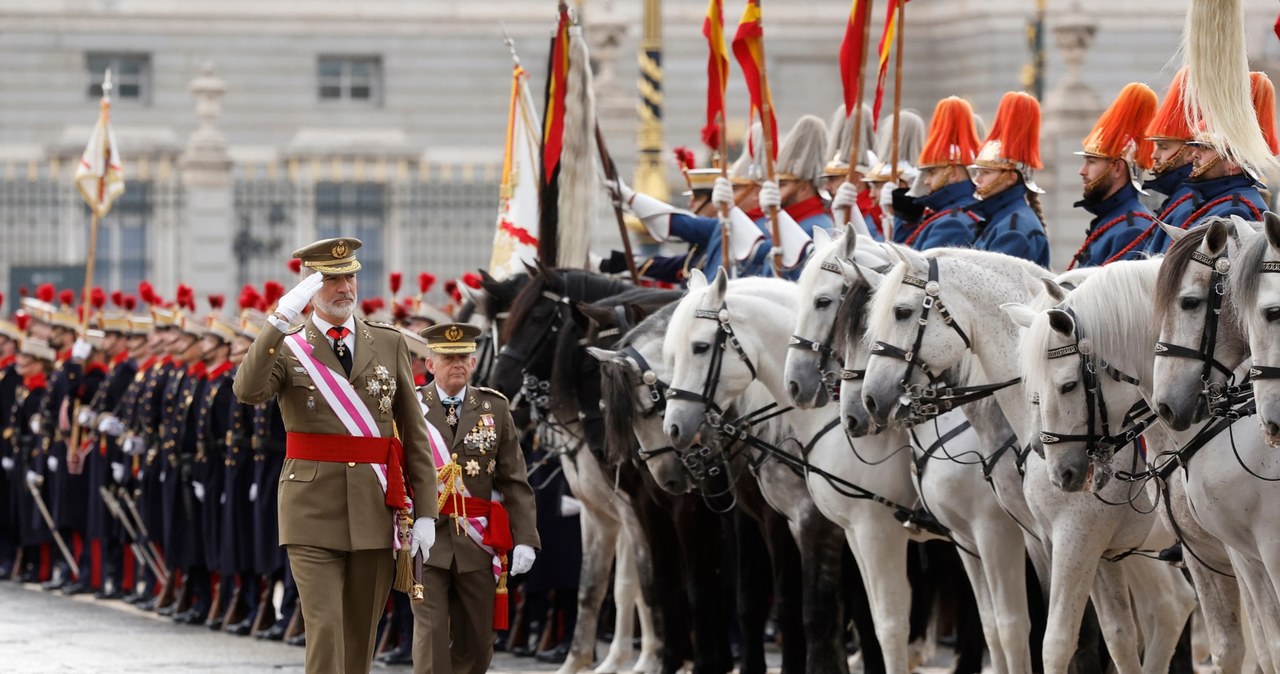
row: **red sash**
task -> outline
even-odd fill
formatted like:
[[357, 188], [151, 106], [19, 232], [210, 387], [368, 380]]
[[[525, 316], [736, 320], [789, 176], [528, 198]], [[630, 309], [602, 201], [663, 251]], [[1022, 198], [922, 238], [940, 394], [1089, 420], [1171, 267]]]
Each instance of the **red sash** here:
[[368, 437], [345, 435], [315, 434], [287, 432], [286, 458], [337, 463], [387, 464], [387, 487], [384, 501], [388, 507], [399, 509], [406, 503], [407, 490], [401, 467], [403, 462], [403, 447], [397, 437]]

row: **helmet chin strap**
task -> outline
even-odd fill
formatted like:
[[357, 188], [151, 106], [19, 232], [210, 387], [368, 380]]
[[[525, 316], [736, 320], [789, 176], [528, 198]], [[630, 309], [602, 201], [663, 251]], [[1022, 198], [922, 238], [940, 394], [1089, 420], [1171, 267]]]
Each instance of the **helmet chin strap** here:
[[1219, 154], [1211, 161], [1193, 170], [1189, 177], [1191, 179], [1196, 179], [1202, 177], [1207, 172], [1219, 164], [1222, 160], [1222, 156]]
[[975, 194], [980, 199], [985, 199], [991, 196], [999, 193], [1011, 187], [1016, 183], [1019, 176], [1018, 171], [1011, 169], [1003, 169], [1000, 176], [984, 187], [985, 186], [976, 186]]
[[1161, 175], [1177, 167], [1182, 159], [1186, 156], [1189, 146], [1184, 142], [1177, 152], [1164, 161], [1152, 167], [1152, 172], [1156, 175]]

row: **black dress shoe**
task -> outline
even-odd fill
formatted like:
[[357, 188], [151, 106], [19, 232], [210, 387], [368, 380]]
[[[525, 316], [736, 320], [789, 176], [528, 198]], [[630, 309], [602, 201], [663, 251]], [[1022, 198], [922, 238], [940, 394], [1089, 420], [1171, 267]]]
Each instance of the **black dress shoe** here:
[[383, 663], [390, 666], [409, 665], [413, 664], [412, 651], [412, 647], [406, 644], [397, 647], [379, 656], [378, 660]]
[[288, 639], [286, 643], [289, 645], [294, 646], [305, 647], [306, 643], [306, 636], [305, 632]]
[[87, 593], [90, 589], [86, 584], [76, 581], [63, 585], [61, 588], [61, 592], [65, 595], [72, 596]]
[[41, 589], [47, 592], [52, 592], [60, 589], [67, 584], [67, 580], [64, 578], [56, 575], [52, 579], [41, 584]]
[[223, 631], [227, 633], [239, 636], [245, 636], [251, 633], [254, 621], [254, 617], [251, 612], [244, 620], [233, 624], [229, 624]]
[[120, 600], [126, 597], [125, 593], [118, 588], [102, 589], [94, 593], [94, 598], [97, 600]]
[[200, 606], [194, 606], [184, 612], [173, 617], [174, 622], [183, 624], [196, 625], [201, 625], [207, 620], [209, 612], [207, 608]]
[[282, 641], [287, 627], [284, 621], [278, 621], [266, 630], [260, 631], [254, 635], [257, 639], [273, 641]]
[[153, 609], [143, 609], [146, 610], [154, 610], [158, 615], [166, 617], [173, 617], [176, 612], [177, 604], [176, 600], [164, 606], [158, 606], [159, 600], [158, 597], [152, 605]]
[[550, 664], [562, 664], [567, 658], [569, 651], [569, 643], [565, 642], [552, 649], [538, 652], [535, 657], [537, 661]]
[[536, 655], [536, 650], [526, 645], [517, 645], [512, 648], [510, 652], [515, 657], [521, 658], [526, 657], [532, 657]]

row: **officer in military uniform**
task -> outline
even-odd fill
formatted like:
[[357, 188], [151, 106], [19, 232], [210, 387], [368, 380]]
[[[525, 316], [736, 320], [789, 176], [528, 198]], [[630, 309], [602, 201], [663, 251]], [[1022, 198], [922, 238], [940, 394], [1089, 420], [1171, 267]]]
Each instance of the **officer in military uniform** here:
[[[1181, 227], [1196, 209], [1193, 199], [1195, 195], [1187, 181], [1193, 169], [1188, 143], [1194, 138], [1184, 107], [1185, 82], [1188, 70], [1184, 67], [1176, 74], [1146, 131], [1147, 140], [1152, 143], [1152, 179], [1146, 181], [1142, 187], [1149, 192], [1153, 191], [1166, 196], [1156, 215], [1159, 221], [1175, 227]], [[1138, 244], [1150, 255], [1163, 253], [1169, 246], [1169, 237], [1157, 226], [1149, 225]]]
[[971, 209], [985, 221], [975, 240], [974, 247], [980, 250], [999, 252], [1025, 259], [1045, 267], [1049, 267], [1050, 251], [1044, 224], [1040, 215], [1039, 196], [1043, 191], [1033, 181], [1033, 171], [1042, 168], [1039, 149], [1040, 105], [1035, 98], [1023, 92], [1008, 92], [1002, 98], [990, 130], [970, 170], [979, 201]]
[[[527, 480], [527, 471], [507, 399], [495, 390], [467, 385], [476, 366], [475, 350], [480, 328], [466, 324], [441, 324], [421, 332], [432, 352], [427, 366], [436, 379], [418, 391], [427, 420], [441, 434], [445, 447], [437, 447], [441, 516], [437, 523], [437, 538], [423, 569], [424, 602], [414, 606], [414, 669], [417, 674], [481, 674], [487, 670], [492, 658], [495, 627], [506, 629], [506, 601], [505, 574], [527, 573], [541, 544], [535, 524], [534, 494]], [[503, 606], [495, 621], [495, 601]]]
[[[287, 432], [287, 454], [279, 487], [279, 540], [287, 549], [306, 625], [307, 672], [367, 672], [371, 665], [378, 618], [382, 615], [394, 576], [393, 527], [397, 514], [408, 505], [406, 483], [418, 497], [413, 504], [414, 525], [410, 551], [429, 550], [435, 535], [436, 501], [431, 498], [437, 482], [424, 419], [415, 393], [407, 345], [393, 326], [367, 322], [353, 315], [357, 304], [358, 239], [340, 238], [319, 241], [293, 252], [313, 273], [282, 297], [237, 370], [232, 390], [243, 403], [256, 404], [276, 396]], [[315, 310], [308, 319], [292, 327], [310, 302]]]
[[1141, 253], [1139, 237], [1155, 222], [1155, 216], [1139, 199], [1139, 174], [1151, 167], [1151, 147], [1145, 136], [1146, 128], [1157, 110], [1157, 98], [1155, 92], [1142, 83], [1131, 83], [1124, 87], [1113, 103], [1103, 114], [1083, 142], [1083, 152], [1076, 153], [1086, 157], [1079, 172], [1083, 183], [1083, 199], [1075, 204], [1094, 216], [1086, 233], [1086, 239], [1070, 263], [1070, 267], [1100, 266], [1117, 260], [1136, 259]]

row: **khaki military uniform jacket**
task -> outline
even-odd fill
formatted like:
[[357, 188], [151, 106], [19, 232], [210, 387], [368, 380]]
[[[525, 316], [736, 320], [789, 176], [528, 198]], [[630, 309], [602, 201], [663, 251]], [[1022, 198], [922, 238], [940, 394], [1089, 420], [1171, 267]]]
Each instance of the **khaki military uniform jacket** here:
[[[449, 454], [460, 465], [464, 484], [472, 497], [488, 500], [501, 500], [509, 515], [513, 542], [540, 549], [540, 541], [536, 526], [534, 495], [527, 478], [527, 470], [519, 442], [519, 435], [510, 414], [507, 399], [499, 393], [482, 387], [468, 386], [458, 413], [459, 421], [453, 434], [447, 421], [444, 405], [440, 402], [435, 383], [420, 388], [421, 399], [428, 409], [426, 417], [450, 445]], [[465, 573], [491, 568], [492, 558], [458, 527], [451, 517], [441, 517], [437, 523], [437, 536], [427, 561], [428, 566], [449, 569], [456, 562], [458, 573]]]
[[[282, 545], [299, 544], [342, 551], [393, 547], [391, 509], [384, 504], [384, 493], [374, 469], [368, 464], [320, 462], [286, 458], [279, 483], [279, 540]], [[370, 411], [383, 438], [397, 432], [405, 449], [404, 471], [407, 485], [417, 494], [434, 494], [436, 476], [411, 370], [408, 348], [402, 335], [392, 327], [355, 318], [355, 344], [351, 374], [347, 379]], [[349, 435], [348, 431], [329, 406], [290, 347], [284, 343], [285, 334], [268, 322], [252, 345], [237, 372], [232, 390], [243, 403], [256, 404], [277, 397], [286, 432]], [[342, 378], [343, 371], [329, 342], [310, 318], [297, 329], [314, 348], [313, 356]], [[381, 380], [376, 371], [379, 366], [386, 368], [396, 384], [390, 409], [380, 410], [380, 396], [371, 395], [370, 381]], [[415, 501], [415, 517], [436, 517], [436, 502], [432, 497]]]

